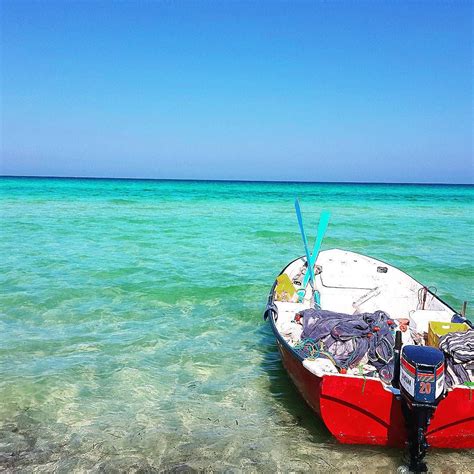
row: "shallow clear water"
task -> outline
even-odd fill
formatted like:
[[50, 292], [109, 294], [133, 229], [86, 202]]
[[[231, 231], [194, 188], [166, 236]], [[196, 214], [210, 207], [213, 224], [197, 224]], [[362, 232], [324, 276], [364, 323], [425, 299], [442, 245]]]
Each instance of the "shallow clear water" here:
[[[472, 242], [474, 226], [474, 187], [438, 186], [291, 184], [89, 180], [18, 179], [4, 178], [0, 180], [1, 215], [0, 246], [0, 470], [69, 472], [83, 470], [130, 471], [211, 469], [221, 471], [394, 471], [401, 462], [399, 451], [382, 448], [338, 446], [296, 393], [281, 365], [270, 329], [261, 318], [272, 281], [286, 263], [303, 252], [293, 207], [294, 196], [299, 195], [309, 234], [314, 237], [319, 211], [330, 209], [333, 217], [322, 248], [338, 247], [362, 252], [396, 265], [427, 285], [435, 286], [439, 295], [458, 310], [466, 299], [471, 319], [474, 313], [474, 258]], [[469, 471], [474, 460], [472, 453], [436, 450], [427, 458], [431, 470], [444, 472]]]

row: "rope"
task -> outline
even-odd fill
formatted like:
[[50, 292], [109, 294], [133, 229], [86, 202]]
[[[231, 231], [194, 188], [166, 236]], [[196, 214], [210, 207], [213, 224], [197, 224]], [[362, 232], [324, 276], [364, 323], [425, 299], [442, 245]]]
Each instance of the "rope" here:
[[359, 364], [358, 369], [359, 367], [359, 374], [362, 375], [363, 379], [364, 379], [361, 392], [364, 393], [366, 384], [366, 377], [364, 371], [363, 373], [362, 365]]
[[432, 294], [437, 294], [437, 288], [433, 286], [427, 286], [429, 287], [422, 286], [418, 291], [418, 304], [417, 309], [425, 309], [426, 301], [428, 297], [429, 292], [434, 293]]
[[324, 348], [322, 341], [317, 342], [310, 338], [301, 341], [295, 344], [294, 349], [300, 352], [301, 355], [304, 355], [305, 359], [314, 360], [320, 357], [324, 357], [329, 359], [336, 366], [338, 366], [333, 356], [328, 352], [323, 350]]
[[469, 388], [469, 399], [471, 402], [472, 398], [472, 393], [474, 386], [474, 382], [467, 381], [463, 384]]

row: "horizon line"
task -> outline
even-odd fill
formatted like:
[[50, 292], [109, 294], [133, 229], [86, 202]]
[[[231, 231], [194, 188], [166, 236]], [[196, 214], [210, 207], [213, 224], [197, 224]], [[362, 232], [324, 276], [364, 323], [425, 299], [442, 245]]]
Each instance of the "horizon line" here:
[[0, 178], [15, 178], [38, 179], [91, 180], [104, 180], [143, 181], [159, 181], [182, 182], [215, 182], [230, 183], [287, 184], [353, 184], [376, 185], [398, 185], [421, 186], [474, 186], [474, 183], [463, 183], [429, 182], [394, 182], [374, 181], [370, 182], [358, 181], [309, 181], [275, 180], [228, 179], [207, 179], [185, 178], [157, 178], [135, 177], [111, 177], [89, 176], [66, 176], [44, 175], [18, 175], [0, 174]]

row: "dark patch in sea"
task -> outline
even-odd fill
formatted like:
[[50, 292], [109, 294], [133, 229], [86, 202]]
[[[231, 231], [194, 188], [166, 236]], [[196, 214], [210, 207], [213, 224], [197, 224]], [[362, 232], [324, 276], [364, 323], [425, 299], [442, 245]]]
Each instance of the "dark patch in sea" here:
[[293, 239], [299, 235], [295, 232], [286, 232], [278, 231], [266, 230], [263, 230], [259, 231], [255, 231], [254, 234], [257, 237], [266, 238], [277, 239], [275, 238], [289, 239]]
[[121, 205], [133, 205], [138, 203], [138, 201], [136, 200], [125, 199], [115, 198], [116, 199], [112, 199], [108, 200], [109, 203]]

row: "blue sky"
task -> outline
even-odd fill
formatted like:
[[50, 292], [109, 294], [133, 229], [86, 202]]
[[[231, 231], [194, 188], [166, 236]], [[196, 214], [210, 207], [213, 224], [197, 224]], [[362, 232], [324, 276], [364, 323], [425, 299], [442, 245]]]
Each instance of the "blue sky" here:
[[70, 2], [2, 1], [1, 79], [2, 116], [1, 175], [31, 175], [263, 180], [473, 183], [472, 1], [399, 2], [383, 1], [294, 2], [290, 1]]

